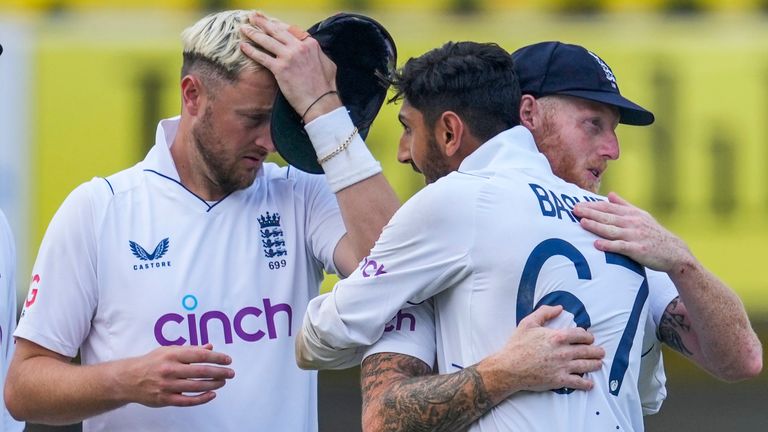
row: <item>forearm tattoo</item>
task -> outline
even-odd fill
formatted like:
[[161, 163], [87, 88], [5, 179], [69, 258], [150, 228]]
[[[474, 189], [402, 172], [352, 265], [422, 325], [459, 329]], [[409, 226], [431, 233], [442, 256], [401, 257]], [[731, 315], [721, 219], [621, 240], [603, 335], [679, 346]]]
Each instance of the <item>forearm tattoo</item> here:
[[658, 338], [672, 348], [686, 356], [690, 356], [693, 354], [684, 344], [681, 336], [681, 332], [690, 332], [690, 325], [679, 297], [677, 297], [669, 304], [662, 316], [658, 331]]
[[[383, 426], [379, 431], [455, 431], [464, 429], [494, 406], [493, 405], [480, 375], [474, 367], [466, 368], [459, 372], [447, 375], [433, 375], [430, 368], [418, 359], [398, 354], [382, 353], [367, 359], [362, 370], [363, 398], [363, 411], [374, 409]], [[393, 376], [402, 378], [393, 383]]]

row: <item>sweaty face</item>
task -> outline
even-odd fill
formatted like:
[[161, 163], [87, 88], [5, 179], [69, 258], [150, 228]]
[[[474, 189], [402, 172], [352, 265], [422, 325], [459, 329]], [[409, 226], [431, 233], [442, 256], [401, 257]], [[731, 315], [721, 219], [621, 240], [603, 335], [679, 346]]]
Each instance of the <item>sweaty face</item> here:
[[192, 134], [200, 168], [214, 195], [224, 195], [251, 185], [268, 154], [274, 151], [269, 128], [273, 102], [277, 88], [274, 78], [265, 70], [261, 69], [257, 71], [244, 71], [236, 84], [225, 83], [208, 90], [214, 95], [209, 96], [204, 110], [193, 126]]
[[403, 127], [403, 131], [398, 148], [398, 162], [411, 164], [414, 170], [422, 174], [427, 185], [450, 173], [452, 170], [445, 155], [440, 150], [432, 130], [426, 126], [423, 115], [406, 101], [404, 101], [398, 117]]
[[619, 119], [618, 109], [605, 104], [568, 96], [557, 96], [538, 99], [539, 106], [543, 109], [541, 128], [533, 133], [540, 151], [545, 154], [557, 176], [582, 188], [596, 193], [599, 189], [603, 174], [607, 168], [608, 161], [618, 159], [619, 155], [618, 139], [615, 132]]

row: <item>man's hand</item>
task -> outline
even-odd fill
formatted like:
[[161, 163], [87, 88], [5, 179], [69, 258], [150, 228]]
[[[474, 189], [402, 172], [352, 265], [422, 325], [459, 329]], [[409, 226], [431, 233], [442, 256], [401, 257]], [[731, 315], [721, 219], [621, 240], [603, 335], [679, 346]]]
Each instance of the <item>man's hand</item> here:
[[608, 201], [585, 202], [576, 204], [573, 211], [574, 215], [581, 218], [580, 223], [583, 228], [601, 237], [595, 241], [595, 247], [599, 250], [626, 255], [644, 266], [662, 272], [670, 272], [683, 265], [692, 261], [693, 257], [686, 244], [679, 238], [664, 228], [647, 212], [634, 206], [612, 191], [608, 196]]
[[659, 323], [658, 334], [662, 341], [687, 357], [714, 376], [727, 381], [736, 381], [757, 376], [762, 371], [762, 346], [750, 324], [745, 308], [736, 293], [705, 268], [693, 255], [682, 240], [662, 227], [650, 214], [630, 204], [614, 193], [608, 193], [608, 202], [578, 203], [572, 212], [581, 219], [580, 223], [583, 228], [603, 238], [595, 241], [595, 246], [598, 250], [625, 254], [647, 268], [667, 273], [680, 295], [668, 305]]
[[364, 360], [361, 370], [363, 430], [367, 432], [410, 431], [448, 431], [463, 430], [506, 398], [520, 390], [547, 390], [565, 387], [584, 390], [592, 389], [592, 382], [579, 375], [600, 369], [605, 350], [590, 345], [594, 340], [593, 336], [581, 328], [551, 329], [542, 326], [562, 312], [562, 306], [542, 306], [523, 320], [502, 350], [476, 364], [451, 374], [433, 375], [430, 367], [418, 359], [404, 354], [386, 353], [373, 354]]
[[186, 346], [160, 347], [143, 356], [90, 365], [78, 365], [70, 363], [71, 359], [25, 339], [17, 338], [15, 353], [8, 372], [4, 394], [6, 404], [14, 417], [33, 423], [50, 424], [71, 424], [120, 407], [128, 403], [139, 403], [150, 407], [173, 406], [192, 406], [207, 403], [215, 397], [214, 390], [222, 387], [227, 379], [234, 377], [234, 370], [223, 366], [232, 363], [228, 355], [212, 351], [210, 343], [202, 347]]
[[271, 20], [259, 13], [255, 13], [249, 17], [252, 26], [242, 26], [242, 34], [266, 51], [263, 51], [246, 42], [241, 43], [241, 49], [246, 55], [272, 72], [284, 96], [298, 114], [304, 113], [303, 121], [308, 124], [315, 118], [341, 106], [341, 102], [337, 94], [325, 94], [336, 89], [336, 65], [323, 53], [318, 42], [311, 37], [297, 38], [295, 28], [276, 20]]
[[210, 402], [216, 395], [214, 391], [224, 386], [227, 379], [234, 378], [234, 370], [222, 366], [231, 364], [231, 357], [222, 353], [214, 352], [211, 343], [201, 347], [189, 346], [179, 346], [161, 347], [143, 356], [128, 360], [127, 370], [119, 375], [123, 388], [130, 389], [129, 400], [151, 407], [174, 406], [193, 406]]
[[[593, 383], [581, 375], [600, 369], [605, 352], [603, 348], [591, 345], [594, 341], [594, 336], [582, 328], [553, 329], [544, 327], [548, 321], [558, 316], [562, 311], [562, 306], [548, 306], [544, 305], [536, 310], [520, 322], [516, 331], [510, 338], [503, 349], [477, 365], [478, 369], [483, 376], [487, 386], [499, 386], [507, 390], [500, 393], [505, 398], [516, 391], [525, 390], [541, 391], [566, 387], [579, 390], [591, 390]], [[486, 378], [485, 373], [490, 374], [491, 380]]]

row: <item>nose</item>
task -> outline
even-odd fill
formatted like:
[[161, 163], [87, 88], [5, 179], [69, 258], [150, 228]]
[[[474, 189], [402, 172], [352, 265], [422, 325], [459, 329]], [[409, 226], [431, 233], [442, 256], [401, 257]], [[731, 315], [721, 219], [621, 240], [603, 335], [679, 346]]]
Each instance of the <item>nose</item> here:
[[400, 163], [407, 164], [411, 163], [412, 159], [410, 150], [410, 146], [404, 136], [401, 137], [398, 148], [397, 155], [397, 159]]
[[618, 139], [616, 135], [615, 131], [610, 131], [612, 132], [608, 133], [602, 144], [601, 151], [602, 155], [608, 159], [613, 160], [617, 160], [620, 155], [620, 151]]
[[265, 150], [269, 153], [275, 153], [276, 151], [269, 127], [261, 128], [257, 134], [255, 141], [257, 145]]

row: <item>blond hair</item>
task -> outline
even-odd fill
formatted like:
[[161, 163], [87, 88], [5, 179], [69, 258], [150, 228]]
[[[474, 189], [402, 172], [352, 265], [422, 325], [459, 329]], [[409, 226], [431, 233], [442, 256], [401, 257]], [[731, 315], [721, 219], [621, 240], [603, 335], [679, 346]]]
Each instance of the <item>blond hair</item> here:
[[[184, 30], [181, 34], [183, 45], [183, 56], [182, 77], [200, 65], [203, 70], [209, 73], [215, 73], [230, 81], [236, 81], [241, 71], [248, 69], [258, 69], [262, 67], [243, 53], [240, 48], [240, 42], [247, 42], [263, 50], [241, 34], [240, 28], [245, 25], [249, 25], [248, 16], [255, 11], [248, 10], [229, 10], [208, 15]], [[257, 31], [262, 30], [254, 26]]]

